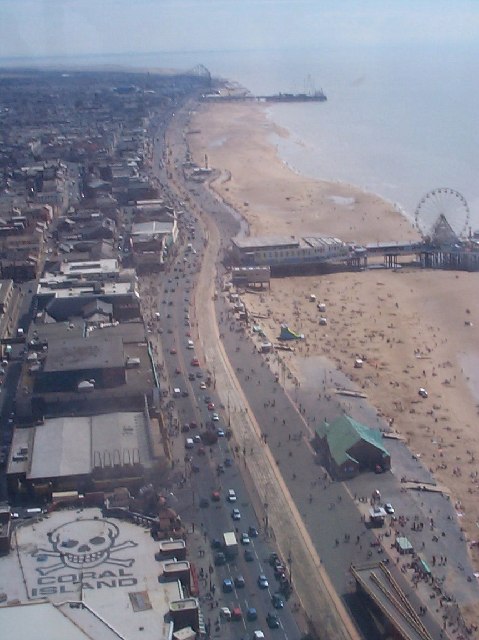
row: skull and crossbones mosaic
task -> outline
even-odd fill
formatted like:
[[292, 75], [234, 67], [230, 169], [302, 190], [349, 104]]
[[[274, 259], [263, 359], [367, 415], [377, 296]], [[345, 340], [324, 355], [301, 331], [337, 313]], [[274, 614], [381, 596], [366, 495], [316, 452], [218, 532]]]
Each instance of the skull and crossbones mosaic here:
[[120, 532], [117, 525], [107, 520], [99, 519], [87, 519], [73, 521], [60, 526], [47, 534], [52, 549], [39, 548], [32, 554], [39, 562], [49, 558], [58, 560], [53, 564], [35, 568], [42, 577], [66, 567], [79, 570], [88, 569], [105, 563], [122, 567], [131, 567], [136, 560], [132, 558], [122, 559], [111, 555], [124, 550], [138, 546], [136, 542], [130, 540], [120, 543], [116, 543]]

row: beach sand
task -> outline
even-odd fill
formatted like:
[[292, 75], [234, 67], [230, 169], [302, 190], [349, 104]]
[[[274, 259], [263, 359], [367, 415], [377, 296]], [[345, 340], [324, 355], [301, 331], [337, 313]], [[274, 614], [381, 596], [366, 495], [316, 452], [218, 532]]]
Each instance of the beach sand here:
[[[244, 296], [249, 309], [270, 316], [261, 322], [271, 340], [276, 342], [280, 323], [285, 321], [295, 330], [305, 335], [305, 342], [296, 343], [296, 353], [282, 355], [297, 378], [302, 379], [300, 356], [325, 355], [366, 392], [371, 403], [407, 439], [412, 453], [417, 454], [434, 473], [438, 483], [449, 488], [462, 526], [469, 541], [477, 539], [479, 480], [476, 473], [479, 456], [479, 299], [472, 294], [479, 282], [479, 273], [432, 271], [405, 268], [398, 271], [383, 270], [273, 279], [270, 291]], [[241, 213], [249, 222], [251, 235], [299, 235], [310, 232], [336, 236], [345, 241], [362, 243], [416, 238], [417, 234], [409, 221], [395, 210], [394, 206], [375, 195], [346, 184], [324, 182], [299, 176], [282, 162], [277, 153], [275, 139], [288, 134], [267, 119], [263, 106], [247, 104], [203, 105], [194, 115], [188, 140], [195, 162], [203, 165], [205, 152], [210, 166], [221, 172], [212, 185], [219, 195]], [[317, 306], [307, 300], [312, 292], [327, 305], [327, 326], [319, 326]], [[359, 356], [365, 361], [362, 369], [354, 369], [354, 359]], [[418, 393], [420, 386], [427, 389], [429, 397], [423, 400]], [[479, 568], [479, 552], [472, 549], [475, 566]]]

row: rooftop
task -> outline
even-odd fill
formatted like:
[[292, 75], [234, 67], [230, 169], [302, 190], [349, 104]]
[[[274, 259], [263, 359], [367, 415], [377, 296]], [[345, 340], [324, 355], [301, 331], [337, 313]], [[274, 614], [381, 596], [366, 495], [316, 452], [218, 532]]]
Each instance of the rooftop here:
[[125, 359], [122, 338], [118, 336], [108, 336], [98, 333], [87, 338], [72, 336], [70, 338], [52, 339], [49, 342], [47, 355], [43, 369], [44, 372], [65, 371], [106, 368], [120, 368], [125, 366]]
[[119, 464], [147, 463], [151, 460], [144, 416], [141, 412], [116, 412], [87, 417], [63, 417], [47, 419], [43, 425], [27, 428], [17, 428], [14, 432], [7, 474], [26, 474], [27, 479], [33, 480], [38, 479], [90, 474], [95, 467]]
[[[48, 626], [50, 640], [68, 638], [72, 640], [114, 640], [138, 637], [138, 629], [142, 627], [141, 638], [145, 640], [156, 640], [170, 637], [170, 623], [164, 620], [171, 603], [180, 599], [183, 595], [178, 581], [158, 583], [158, 564], [153, 561], [157, 544], [141, 526], [111, 518], [104, 519], [99, 509], [85, 509], [80, 513], [69, 511], [53, 512], [41, 520], [17, 529], [13, 539], [17, 552], [0, 558], [0, 591], [6, 594], [8, 603], [17, 600], [25, 606], [0, 606], [0, 626], [5, 637], [26, 640], [40, 638], [39, 630]], [[26, 606], [28, 600], [40, 603]], [[70, 603], [81, 603], [80, 608]], [[96, 546], [91, 550], [92, 540]], [[80, 550], [80, 546], [89, 548]]]

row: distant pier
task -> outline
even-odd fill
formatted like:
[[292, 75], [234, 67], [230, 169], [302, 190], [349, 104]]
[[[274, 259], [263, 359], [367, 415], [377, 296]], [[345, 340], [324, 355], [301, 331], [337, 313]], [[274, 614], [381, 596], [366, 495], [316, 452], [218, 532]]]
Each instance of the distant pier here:
[[254, 95], [247, 92], [234, 92], [225, 94], [220, 92], [209, 93], [201, 95], [201, 100], [212, 102], [266, 102], [270, 103], [274, 102], [283, 103], [323, 102], [327, 101], [327, 97], [321, 89], [310, 93], [280, 93], [268, 95]]

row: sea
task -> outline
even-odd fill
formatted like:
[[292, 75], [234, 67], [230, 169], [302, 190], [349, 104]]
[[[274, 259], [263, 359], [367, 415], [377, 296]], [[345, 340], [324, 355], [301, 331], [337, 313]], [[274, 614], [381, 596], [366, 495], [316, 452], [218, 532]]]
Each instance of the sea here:
[[272, 104], [267, 107], [269, 118], [291, 133], [287, 138], [275, 136], [274, 142], [282, 159], [298, 173], [316, 178], [353, 184], [386, 198], [413, 221], [418, 211], [419, 222], [434, 219], [437, 213], [444, 213], [455, 229], [462, 228], [467, 220], [472, 230], [479, 229], [479, 89], [476, 80], [479, 75], [479, 43], [472, 45], [366, 45], [286, 49], [172, 52], [141, 54], [118, 54], [56, 59], [36, 59], [34, 64], [93, 65], [118, 65], [136, 67], [163, 67], [188, 70], [202, 63], [214, 76], [237, 82], [256, 94], [302, 92], [321, 88], [327, 96], [327, 102]]

